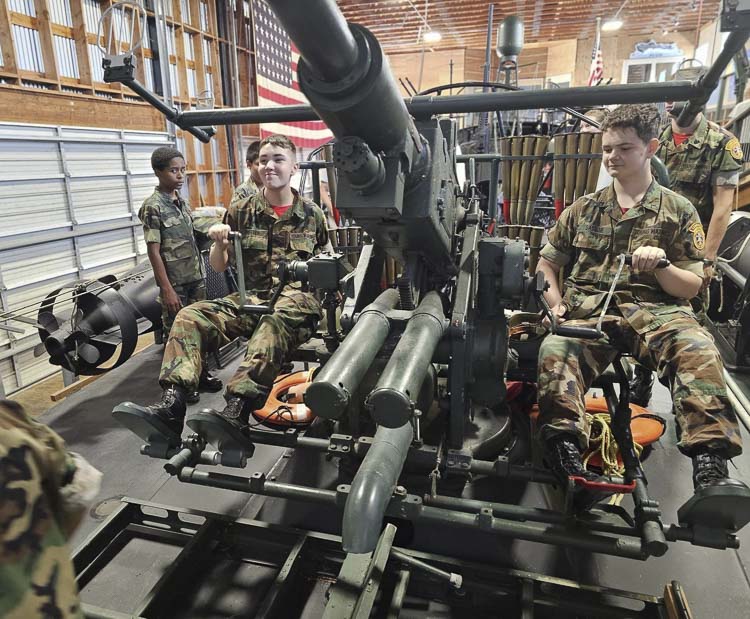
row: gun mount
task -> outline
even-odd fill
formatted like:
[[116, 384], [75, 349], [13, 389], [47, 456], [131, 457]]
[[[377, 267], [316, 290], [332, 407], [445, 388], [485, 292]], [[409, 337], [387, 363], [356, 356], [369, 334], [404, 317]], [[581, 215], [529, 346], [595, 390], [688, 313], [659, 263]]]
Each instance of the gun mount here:
[[[645, 480], [638, 478], [631, 485], [637, 516], [628, 526], [588, 523], [586, 531], [560, 528], [572, 514], [542, 514], [499, 503], [479, 508], [460, 499], [444, 503], [434, 490], [423, 498], [397, 486], [407, 470], [433, 482], [441, 475], [467, 480], [469, 474], [554, 483], [549, 471], [516, 465], [502, 442], [489, 461], [476, 459], [466, 430], [477, 407], [492, 408], [500, 427], [507, 420], [505, 384], [510, 356], [506, 310], [526, 308], [542, 292], [543, 282], [527, 273], [528, 251], [525, 241], [494, 237], [485, 230], [473, 182], [459, 188], [455, 168], [456, 129], [453, 120], [433, 116], [441, 113], [585, 104], [630, 103], [698, 98], [712, 85], [703, 82], [560, 89], [551, 93], [520, 91], [461, 96], [401, 98], [377, 40], [366, 28], [346, 23], [333, 0], [318, 0], [314, 12], [296, 0], [267, 0], [300, 52], [298, 83], [312, 105], [269, 110], [251, 109], [192, 111], [170, 116], [182, 126], [323, 119], [335, 135], [334, 164], [340, 173], [337, 208], [364, 228], [373, 243], [364, 247], [353, 274], [338, 283], [345, 295], [340, 323], [344, 333], [331, 349], [315, 350], [321, 367], [304, 398], [317, 417], [335, 422], [328, 439], [250, 429], [242, 439], [222, 436], [216, 461], [229, 466], [243, 466], [257, 442], [323, 451], [355, 465], [354, 479], [333, 491], [195, 471], [192, 467], [202, 461], [196, 454], [169, 465], [181, 481], [343, 506], [342, 547], [353, 553], [373, 552], [384, 517], [421, 522], [436, 522], [637, 559], [664, 554], [668, 539], [734, 548], [744, 515], [728, 527], [709, 532], [680, 525], [663, 526], [657, 504], [649, 498]], [[402, 276], [382, 289], [385, 257], [398, 260]], [[613, 414], [620, 408], [611, 381], [607, 391]], [[728, 40], [736, 48], [748, 37], [745, 30]], [[307, 277], [306, 269], [293, 264], [294, 277]], [[497, 436], [508, 435], [505, 426], [497, 428]]]

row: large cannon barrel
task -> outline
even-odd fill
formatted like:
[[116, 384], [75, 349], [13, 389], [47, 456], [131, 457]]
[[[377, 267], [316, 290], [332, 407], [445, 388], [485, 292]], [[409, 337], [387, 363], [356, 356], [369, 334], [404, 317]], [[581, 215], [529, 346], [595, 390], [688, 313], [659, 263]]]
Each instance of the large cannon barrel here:
[[351, 396], [355, 392], [389, 334], [390, 323], [386, 313], [396, 307], [399, 299], [398, 290], [388, 289], [362, 311], [355, 326], [321, 370], [307, 390], [304, 397], [306, 405], [318, 416], [338, 420], [343, 414], [349, 404]]
[[348, 24], [333, 0], [269, 0], [269, 5], [298, 48], [301, 56], [298, 66], [299, 85], [313, 107], [338, 139], [350, 136], [357, 136], [366, 142], [373, 151], [388, 150], [401, 143], [413, 124], [379, 43], [369, 30], [356, 24]]
[[392, 428], [397, 428], [410, 421], [419, 392], [427, 374], [434, 352], [445, 330], [442, 300], [437, 292], [433, 291], [427, 294], [408, 322], [406, 328], [381, 376], [376, 387], [370, 394], [366, 403], [374, 420], [381, 425]]
[[404, 465], [413, 437], [412, 425], [408, 422], [397, 428], [379, 427], [372, 443], [352, 483], [345, 507], [342, 524], [342, 544], [344, 551], [355, 553], [371, 552], [375, 547], [378, 540], [384, 515]]

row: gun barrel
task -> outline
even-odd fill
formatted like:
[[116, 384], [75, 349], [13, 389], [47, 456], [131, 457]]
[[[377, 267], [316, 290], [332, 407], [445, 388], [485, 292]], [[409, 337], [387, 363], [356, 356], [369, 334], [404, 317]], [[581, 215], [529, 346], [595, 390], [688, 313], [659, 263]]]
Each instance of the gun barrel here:
[[342, 13], [337, 9], [334, 0], [317, 0], [313, 3], [307, 2], [303, 3], [298, 0], [272, 0], [268, 3], [283, 25], [289, 37], [294, 41], [302, 57], [314, 74], [328, 82], [334, 82], [350, 72], [356, 63], [358, 54], [357, 44]]
[[301, 89], [317, 113], [339, 140], [349, 136], [357, 136], [366, 142], [374, 152], [382, 150], [386, 151], [402, 143], [408, 130], [415, 136], [416, 131], [378, 41], [369, 30], [356, 24], [348, 24], [333, 0], [316, 0], [314, 10], [310, 10], [311, 3], [298, 0], [270, 0], [269, 5], [300, 51], [301, 58], [298, 64], [298, 79]]
[[376, 387], [370, 394], [367, 400], [367, 405], [375, 421], [386, 427], [397, 428], [410, 420], [414, 410], [414, 405], [431, 362], [436, 347], [444, 332], [444, 315], [441, 298], [437, 292], [432, 291], [427, 294], [411, 318]]
[[351, 395], [358, 387], [387, 337], [390, 330], [390, 323], [385, 314], [396, 306], [399, 299], [398, 290], [388, 289], [362, 311], [355, 326], [321, 370], [306, 392], [304, 398], [306, 403], [315, 414], [323, 418], [338, 419], [342, 416], [349, 403]]

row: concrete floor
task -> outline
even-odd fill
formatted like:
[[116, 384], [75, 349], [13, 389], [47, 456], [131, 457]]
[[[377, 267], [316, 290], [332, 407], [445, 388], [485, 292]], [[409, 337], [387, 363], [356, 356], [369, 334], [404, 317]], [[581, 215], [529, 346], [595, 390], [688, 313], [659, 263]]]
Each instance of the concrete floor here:
[[[109, 413], [114, 405], [130, 398], [144, 404], [157, 399], [160, 391], [156, 381], [162, 349], [154, 346], [129, 360], [124, 366], [100, 378], [95, 384], [49, 410], [42, 418], [63, 436], [72, 450], [78, 451], [104, 473], [104, 482], [97, 502], [73, 539], [73, 547], [91, 533], [117, 504], [121, 496], [130, 496], [160, 503], [264, 520], [336, 533], [341, 515], [309, 505], [183, 484], [162, 471], [163, 462], [139, 455], [140, 440], [116, 423]], [[720, 551], [694, 547], [685, 543], [673, 543], [665, 556], [643, 562], [599, 556], [582, 556], [542, 544], [502, 539], [475, 531], [458, 533], [427, 526], [417, 531], [413, 547], [577, 580], [660, 596], [665, 583], [676, 578], [683, 586], [695, 616], [734, 619], [750, 618], [750, 528], [741, 531], [742, 549]], [[659, 499], [666, 524], [676, 521], [676, 510], [691, 494], [690, 461], [677, 452], [669, 396], [665, 389], [659, 386], [652, 401], [651, 409], [667, 418], [670, 426], [645, 463], [652, 496]], [[83, 601], [128, 613], [152, 584], [170, 555], [144, 549], [131, 554], [125, 567], [110, 574], [82, 592]], [[284, 460], [289, 463], [279, 474], [279, 480], [330, 487], [336, 482], [334, 465], [313, 454], [296, 453]], [[485, 498], [515, 494], [523, 505], [545, 506], [544, 496], [535, 484], [513, 489], [488, 479], [484, 483]], [[245, 472], [270, 471], [286, 452], [281, 448], [259, 446]], [[750, 484], [750, 452], [735, 460], [733, 474]], [[205, 394], [199, 406], [221, 406], [221, 394]], [[238, 360], [218, 374], [226, 380]]]

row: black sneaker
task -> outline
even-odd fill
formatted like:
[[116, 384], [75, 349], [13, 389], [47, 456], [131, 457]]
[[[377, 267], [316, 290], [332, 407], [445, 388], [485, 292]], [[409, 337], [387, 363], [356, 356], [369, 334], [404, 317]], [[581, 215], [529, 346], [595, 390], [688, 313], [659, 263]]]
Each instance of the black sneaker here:
[[177, 435], [181, 434], [186, 411], [186, 404], [188, 393], [183, 387], [176, 385], [171, 385], [163, 390], [161, 401], [152, 405], [144, 407], [145, 412], [159, 420]]
[[635, 364], [634, 371], [634, 377], [630, 383], [630, 402], [643, 407], [648, 406], [651, 398], [654, 381], [654, 373], [649, 369], [640, 364]]

